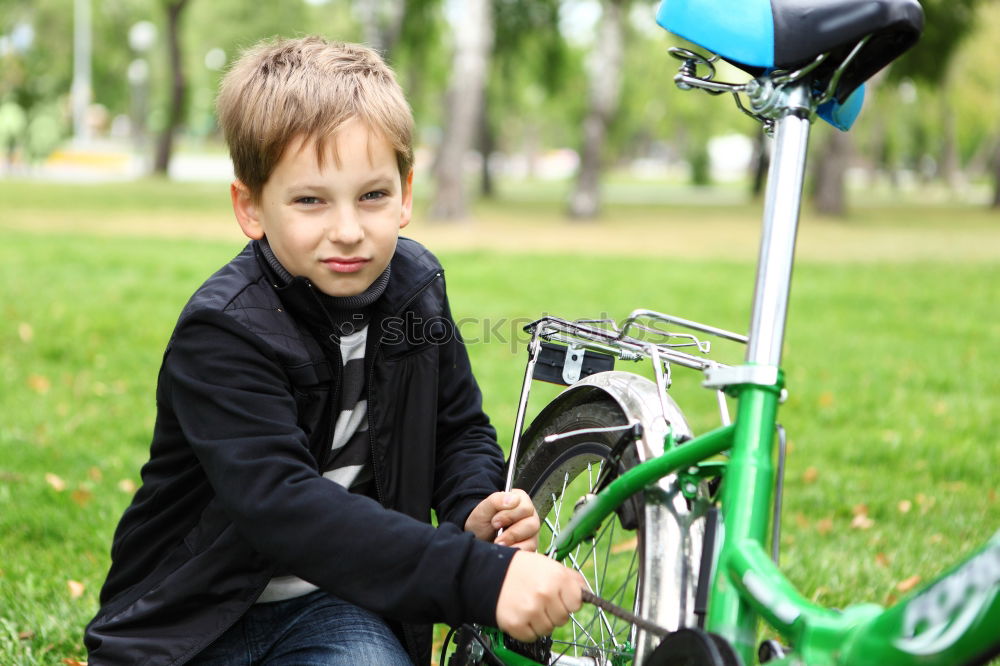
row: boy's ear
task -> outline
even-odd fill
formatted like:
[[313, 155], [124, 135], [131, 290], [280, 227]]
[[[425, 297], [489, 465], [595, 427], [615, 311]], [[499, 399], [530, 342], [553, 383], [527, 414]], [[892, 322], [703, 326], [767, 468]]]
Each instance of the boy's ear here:
[[406, 227], [410, 222], [412, 215], [413, 193], [413, 171], [411, 168], [405, 179], [402, 196], [402, 207], [400, 221], [400, 229]]
[[244, 234], [251, 239], [258, 240], [264, 237], [264, 230], [260, 220], [258, 205], [254, 203], [249, 188], [237, 178], [231, 185], [231, 197], [233, 209], [238, 222]]

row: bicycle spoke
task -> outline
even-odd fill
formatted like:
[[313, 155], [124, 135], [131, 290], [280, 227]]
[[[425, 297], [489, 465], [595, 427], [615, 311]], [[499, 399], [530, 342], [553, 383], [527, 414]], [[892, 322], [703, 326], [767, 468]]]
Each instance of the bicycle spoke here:
[[[582, 561], [578, 560], [574, 554], [570, 553], [569, 558], [575, 569], [583, 574], [583, 566], [590, 558], [595, 553], [597, 545], [601, 540], [615, 521], [611, 519], [593, 539], [591, 547], [586, 556]], [[608, 619], [606, 612], [602, 609], [594, 607], [595, 613], [594, 617], [601, 620], [600, 629], [603, 637], [605, 630], [611, 635], [613, 643], [617, 646], [616, 634], [613, 629], [612, 624]], [[595, 585], [591, 585], [585, 574], [584, 579], [587, 584], [588, 589], [596, 595], [601, 596], [595, 587], [598, 582], [596, 559], [596, 555], [594, 567], [595, 575]]]
[[623, 581], [606, 599], [621, 606], [621, 596], [627, 591], [632, 578], [636, 573], [636, 567], [638, 560], [637, 553], [633, 552], [633, 553], [626, 576]]
[[[553, 558], [556, 545], [580, 504], [580, 500], [591, 496], [607, 468], [608, 460], [593, 452], [593, 447], [561, 459], [529, 486], [541, 519], [539, 551]], [[585, 589], [602, 598], [613, 600], [624, 607], [635, 606], [635, 587], [638, 583], [637, 554], [628, 552], [627, 531], [621, 526], [619, 517], [613, 512], [598, 528], [593, 536], [576, 544], [564, 558], [563, 563], [583, 574]], [[631, 656], [632, 648], [625, 649], [634, 635], [634, 626], [600, 607], [588, 604], [570, 616], [570, 622], [552, 632], [551, 663], [559, 662], [559, 657], [594, 658], [597, 663], [610, 664], [614, 655]]]
[[570, 618], [575, 627], [578, 627], [581, 632], [594, 644], [599, 644], [596, 640], [584, 625], [571, 614]]

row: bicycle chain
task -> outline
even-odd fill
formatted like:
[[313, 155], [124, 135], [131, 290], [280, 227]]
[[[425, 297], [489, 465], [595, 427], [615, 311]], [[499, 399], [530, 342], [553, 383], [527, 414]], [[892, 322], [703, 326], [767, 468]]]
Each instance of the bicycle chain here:
[[582, 595], [582, 600], [610, 613], [615, 616], [638, 627], [643, 630], [663, 638], [673, 632], [665, 628], [638, 616], [625, 609], [614, 604], [594, 594], [588, 590], [583, 590]]

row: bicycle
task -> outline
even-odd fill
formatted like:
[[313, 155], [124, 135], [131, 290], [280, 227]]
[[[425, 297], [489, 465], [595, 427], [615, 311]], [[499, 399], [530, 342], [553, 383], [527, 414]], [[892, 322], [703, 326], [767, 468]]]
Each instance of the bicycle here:
[[[527, 490], [544, 522], [538, 548], [588, 575], [587, 604], [561, 632], [526, 646], [494, 629], [462, 626], [451, 664], [653, 664], [659, 666], [733, 666], [753, 663], [928, 666], [983, 663], [1000, 651], [1000, 533], [954, 568], [887, 609], [868, 603], [831, 611], [806, 600], [777, 567], [785, 439], [775, 417], [785, 392], [780, 366], [809, 130], [816, 115], [846, 132], [860, 112], [864, 82], [914, 44], [923, 28], [923, 13], [916, 0], [663, 0], [657, 18], [660, 25], [712, 54], [709, 58], [687, 49], [670, 49], [682, 61], [675, 82], [682, 89], [732, 94], [740, 110], [761, 122], [774, 138], [751, 323], [747, 336], [655, 311], [635, 310], [625, 321], [542, 318], [525, 328], [531, 335], [506, 484]], [[673, 365], [699, 370], [719, 401], [721, 426], [696, 437], [668, 391]], [[523, 430], [527, 404], [534, 379], [569, 386]], [[746, 345], [745, 362], [732, 366], [710, 359], [708, 336]], [[715, 63], [721, 58], [753, 76], [747, 84], [715, 81]], [[655, 380], [612, 369], [616, 360], [651, 361]], [[768, 640], [758, 644], [757, 628], [761, 619], [789, 644]], [[736, 402], [735, 419], [729, 417], [729, 400]]]

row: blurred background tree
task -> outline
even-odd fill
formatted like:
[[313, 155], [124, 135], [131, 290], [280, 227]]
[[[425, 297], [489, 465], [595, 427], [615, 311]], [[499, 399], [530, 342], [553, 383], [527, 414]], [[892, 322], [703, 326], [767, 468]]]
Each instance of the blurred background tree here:
[[[87, 121], [98, 144], [132, 138], [135, 148], [145, 151], [158, 135], [154, 169], [167, 174], [175, 151], [223, 152], [212, 106], [221, 74], [242, 49], [262, 38], [318, 33], [333, 39], [369, 42], [394, 66], [415, 111], [418, 133], [418, 168], [432, 180], [430, 212], [441, 219], [464, 219], [475, 197], [504, 197], [504, 182], [551, 182], [564, 194], [567, 214], [584, 220], [599, 214], [607, 175], [625, 171], [635, 178], [665, 178], [700, 186], [735, 177], [752, 186], [767, 157], [758, 127], [722, 102], [676, 91], [671, 80], [676, 66], [665, 50], [680, 41], [655, 26], [656, 0], [290, 0], [284, 3], [248, 3], [243, 0], [88, 0], [92, 9], [92, 101]], [[818, 210], [841, 215], [847, 206], [847, 183], [862, 178], [868, 186], [900, 188], [913, 181], [937, 183], [958, 197], [992, 182], [991, 204], [1000, 207], [1000, 120], [994, 44], [1000, 36], [998, 4], [989, 0], [924, 0], [928, 26], [921, 44], [870, 85], [865, 121], [849, 136], [817, 124], [812, 188]], [[73, 78], [73, 12], [67, 11], [69, 0], [0, 0], [0, 148], [9, 173], [40, 165], [71, 136], [70, 91]], [[147, 44], [129, 38], [140, 23], [149, 25]], [[738, 71], [722, 71], [719, 78], [739, 77]]]

